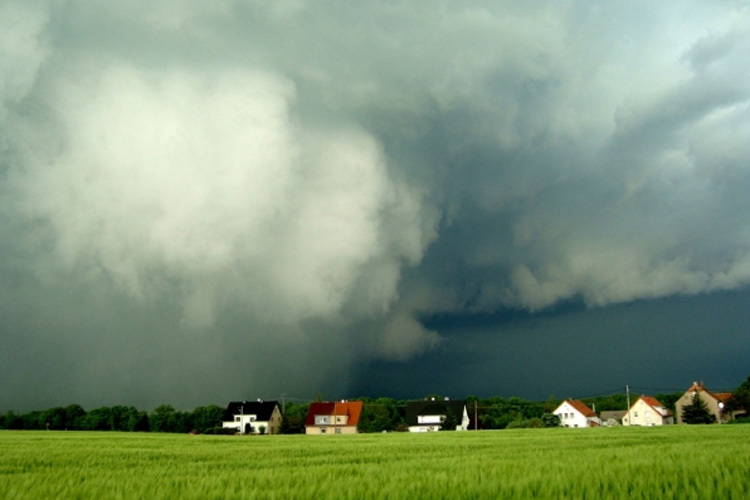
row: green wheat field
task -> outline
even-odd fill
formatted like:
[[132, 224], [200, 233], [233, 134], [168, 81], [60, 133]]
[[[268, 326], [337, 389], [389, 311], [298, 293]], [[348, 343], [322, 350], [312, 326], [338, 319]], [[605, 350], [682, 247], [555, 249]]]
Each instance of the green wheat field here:
[[346, 436], [197, 436], [151, 433], [0, 431], [0, 498], [7, 500], [49, 498], [182, 499], [364, 499], [373, 498], [406, 499], [423, 498], [494, 499], [561, 498], [750, 499], [750, 424], [645, 428], [537, 429], [419, 434], [373, 434]]

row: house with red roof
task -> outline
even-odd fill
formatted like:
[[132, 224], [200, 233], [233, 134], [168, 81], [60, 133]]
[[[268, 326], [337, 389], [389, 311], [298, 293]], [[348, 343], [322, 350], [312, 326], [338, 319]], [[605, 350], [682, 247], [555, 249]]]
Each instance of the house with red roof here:
[[595, 412], [584, 403], [578, 400], [568, 399], [559, 405], [553, 412], [560, 420], [561, 427], [593, 427], [601, 425], [601, 421]]
[[719, 423], [734, 419], [739, 410], [732, 412], [727, 409], [727, 401], [732, 397], [732, 392], [712, 392], [706, 389], [703, 382], [693, 382], [692, 386], [680, 397], [675, 404], [676, 414], [678, 424], [684, 423], [682, 419], [682, 407], [691, 404], [696, 395], [700, 395], [700, 397], [706, 404], [709, 410], [716, 418], [716, 422]]
[[360, 400], [352, 402], [343, 401], [341, 402], [314, 402], [310, 404], [308, 414], [305, 422], [306, 434], [310, 435], [331, 434], [353, 434], [357, 433], [357, 426], [362, 412], [363, 404]]
[[674, 423], [674, 418], [672, 412], [656, 399], [652, 397], [643, 395], [637, 399], [622, 418], [622, 425], [627, 426], [647, 426], [668, 425]]

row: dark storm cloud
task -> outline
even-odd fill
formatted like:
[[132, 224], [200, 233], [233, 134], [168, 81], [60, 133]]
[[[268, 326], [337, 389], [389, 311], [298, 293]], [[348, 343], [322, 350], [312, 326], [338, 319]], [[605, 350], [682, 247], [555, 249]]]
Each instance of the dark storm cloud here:
[[[533, 316], [569, 300], [594, 308], [635, 301], [742, 289], [750, 280], [748, 208], [750, 111], [748, 7], [743, 2], [632, 4], [625, 6], [575, 1], [566, 5], [467, 2], [420, 5], [239, 1], [204, 7], [177, 1], [116, 6], [78, 0], [33, 4], [7, 0], [0, 3], [0, 135], [2, 333], [2, 406], [43, 404], [60, 400], [193, 404], [252, 394], [347, 392], [361, 362], [426, 359], [450, 345], [460, 352], [462, 335], [422, 319], [435, 315], [489, 314], [515, 308]], [[537, 336], [541, 342], [557, 343], [559, 325], [551, 319]], [[487, 345], [513, 335], [505, 327], [493, 331]]]

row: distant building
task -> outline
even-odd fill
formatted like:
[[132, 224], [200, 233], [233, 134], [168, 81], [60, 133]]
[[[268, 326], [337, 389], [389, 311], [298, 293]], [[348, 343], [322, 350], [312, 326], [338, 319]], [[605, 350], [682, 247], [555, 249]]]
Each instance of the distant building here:
[[702, 381], [700, 382], [693, 382], [692, 386], [680, 397], [675, 404], [676, 415], [678, 424], [684, 423], [682, 419], [682, 407], [692, 404], [695, 395], [700, 395], [701, 399], [705, 402], [709, 410], [716, 418], [716, 422], [719, 423], [734, 419], [736, 415], [742, 411], [735, 411], [731, 412], [726, 408], [726, 404], [730, 398], [732, 394], [731, 392], [725, 392], [713, 393], [706, 389]]
[[277, 401], [262, 401], [258, 400], [253, 402], [241, 401], [243, 402], [230, 402], [224, 413], [222, 427], [227, 428], [236, 428], [238, 433], [245, 434], [277, 434], [281, 425], [282, 417], [279, 405]]
[[305, 424], [306, 434], [310, 435], [331, 434], [354, 434], [358, 432], [357, 428], [362, 410], [364, 404], [360, 401], [349, 402], [344, 401], [340, 402], [311, 402]]
[[560, 420], [561, 427], [591, 427], [600, 426], [602, 423], [596, 413], [584, 403], [578, 400], [569, 399], [560, 404], [553, 412]]
[[429, 401], [408, 402], [406, 410], [406, 422], [409, 432], [425, 432], [442, 430], [444, 423], [451, 413], [455, 418], [455, 429], [450, 429], [461, 431], [467, 430], [469, 425], [469, 418], [466, 406], [464, 400], [427, 400]]
[[660, 402], [654, 398], [645, 395], [638, 398], [628, 411], [622, 418], [622, 425], [627, 426], [653, 426], [674, 424], [674, 418], [672, 412]]
[[626, 410], [616, 410], [612, 411], [602, 411], [598, 414], [603, 426], [610, 427], [615, 426], [622, 425], [622, 417], [626, 414]]

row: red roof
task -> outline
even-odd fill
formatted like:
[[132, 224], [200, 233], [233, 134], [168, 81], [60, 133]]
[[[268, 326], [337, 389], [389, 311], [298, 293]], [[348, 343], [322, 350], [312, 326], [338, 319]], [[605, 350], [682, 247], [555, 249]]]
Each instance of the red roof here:
[[[671, 416], [672, 412], [656, 399], [652, 397], [643, 395], [639, 398], [644, 401], [650, 407], [664, 416]], [[661, 409], [666, 410], [666, 415], [662, 414]]]
[[728, 392], [717, 393], [713, 393], [706, 389], [702, 381], [700, 382], [694, 382], [693, 385], [685, 392], [702, 392], [707, 394], [717, 401], [725, 402], [731, 397], [732, 393]]
[[597, 417], [596, 413], [584, 403], [578, 400], [569, 399], [567, 402], [570, 405], [577, 411], [586, 417]]
[[310, 404], [308, 414], [305, 422], [305, 426], [315, 426], [315, 415], [321, 415], [333, 416], [338, 415], [347, 415], [348, 417], [346, 426], [357, 426], [363, 406], [362, 401], [354, 401], [352, 402], [314, 402]]

